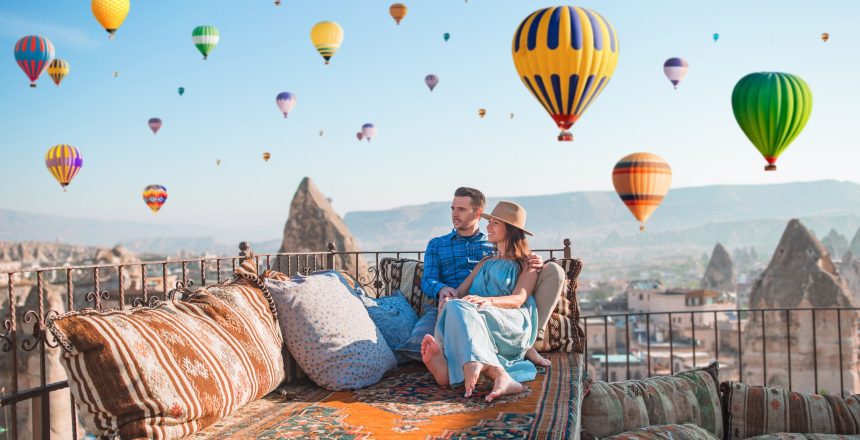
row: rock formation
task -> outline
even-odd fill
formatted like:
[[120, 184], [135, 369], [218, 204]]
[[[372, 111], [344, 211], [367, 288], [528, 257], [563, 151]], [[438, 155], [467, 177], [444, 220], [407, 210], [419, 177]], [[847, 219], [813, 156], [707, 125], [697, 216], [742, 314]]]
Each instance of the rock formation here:
[[[814, 320], [812, 310], [796, 310], [789, 313], [788, 324], [785, 311], [749, 313], [743, 340], [743, 381], [753, 384], [765, 384], [762, 352], [766, 353], [766, 383], [770, 386], [787, 388], [791, 385], [796, 391], [840, 394], [840, 378], [844, 381], [844, 390], [851, 392], [860, 385], [860, 378], [857, 373], [857, 325], [858, 313], [854, 311], [816, 310]], [[797, 219], [789, 222], [767, 268], [753, 286], [750, 299], [750, 306], [757, 309], [768, 308], [833, 308], [854, 307], [855, 301], [845, 280], [841, 277], [824, 247]], [[791, 383], [788, 383], [788, 347], [790, 343]], [[840, 349], [844, 363], [840, 366]], [[785, 328], [790, 329], [790, 339]], [[816, 379], [815, 374], [816, 364], [818, 374]]]
[[839, 273], [849, 286], [856, 304], [860, 304], [860, 258], [856, 257], [851, 251], [845, 253], [839, 265]]
[[734, 271], [732, 261], [726, 249], [718, 242], [714, 248], [709, 262], [703, 278], [701, 282], [701, 288], [708, 290], [713, 290], [719, 292], [735, 292], [735, 286]]
[[859, 227], [853, 238], [850, 244], [848, 249], [852, 254], [856, 256], [860, 256], [860, 229]]
[[834, 229], [831, 229], [827, 236], [824, 237], [821, 242], [830, 255], [831, 259], [835, 259], [841, 257], [849, 248], [848, 240]]
[[[356, 241], [339, 215], [335, 212], [327, 199], [319, 190], [309, 177], [305, 177], [301, 182], [290, 205], [290, 213], [284, 229], [284, 236], [279, 252], [327, 252], [327, 243], [333, 243], [338, 253], [335, 257], [335, 268], [346, 271], [357, 276], [362, 282], [367, 282], [374, 276], [369, 271], [367, 262], [360, 255], [357, 259], [355, 252], [359, 251]], [[290, 275], [308, 270], [321, 269], [325, 268], [325, 255], [316, 258], [280, 257], [273, 267]]]

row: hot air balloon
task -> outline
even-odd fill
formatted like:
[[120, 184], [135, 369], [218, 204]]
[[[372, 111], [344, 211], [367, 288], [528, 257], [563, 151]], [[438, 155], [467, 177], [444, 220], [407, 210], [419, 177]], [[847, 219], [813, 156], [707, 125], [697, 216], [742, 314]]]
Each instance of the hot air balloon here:
[[158, 132], [162, 125], [162, 120], [159, 118], [153, 117], [155, 118], [150, 118], [148, 122], [149, 127], [155, 135]]
[[324, 134], [324, 131], [323, 130], [319, 130], [319, 135], [321, 138]]
[[550, 115], [560, 130], [558, 141], [570, 141], [574, 138], [568, 130], [590, 106], [609, 81], [617, 65], [619, 52], [619, 40], [611, 24], [598, 13], [588, 9], [570, 6], [544, 8], [536, 11], [523, 20], [514, 34], [512, 52], [515, 67], [525, 86]]
[[64, 191], [72, 180], [80, 170], [83, 163], [82, 156], [79, 150], [71, 145], [64, 144], [60, 144], [54, 146], [47, 151], [45, 158], [46, 167], [49, 171], [60, 184]]
[[185, 93], [185, 88], [183, 87], [179, 87], [177, 90], [180, 97]]
[[359, 142], [362, 140], [364, 136], [362, 132], [358, 132], [357, 131], [356, 136]]
[[280, 6], [281, 4], [281, 0], [275, 0], [274, 2], [275, 6]]
[[221, 161], [220, 159], [216, 159], [216, 166], [220, 166]]
[[220, 33], [216, 27], [208, 25], [203, 25], [195, 28], [192, 33], [192, 38], [193, 42], [202, 55], [204, 60], [208, 59], [208, 54], [216, 47], [220, 39]]
[[713, 35], [713, 39], [715, 43], [717, 42], [720, 37], [719, 33], [714, 33]]
[[673, 85], [676, 90], [679, 84], [686, 76], [689, 66], [687, 61], [682, 58], [674, 57], [665, 61], [663, 67], [664, 73]]
[[407, 15], [408, 9], [405, 4], [399, 3], [395, 3], [390, 6], [389, 12], [396, 22], [398, 26], [401, 20]]
[[478, 111], [478, 114], [480, 118], [484, 118], [486, 114], [486, 109], [482, 108], [481, 107]]
[[439, 80], [437, 76], [433, 74], [429, 74], [425, 76], [425, 84], [427, 85], [431, 92], [433, 91], [437, 84], [438, 84]]
[[310, 35], [312, 42], [320, 54], [325, 59], [325, 64], [329, 64], [329, 61], [338, 49], [343, 39], [343, 30], [338, 23], [331, 21], [325, 21], [317, 23], [312, 29]]
[[49, 65], [54, 58], [54, 48], [50, 40], [42, 36], [30, 35], [22, 38], [17, 41], [14, 47], [14, 55], [17, 63], [31, 81], [30, 87], [36, 87], [36, 81], [40, 75]]
[[64, 60], [60, 59], [55, 59], [48, 65], [47, 72], [58, 87], [61, 82], [70, 71], [70, 67], [68, 62]]
[[289, 92], [280, 92], [276, 97], [276, 104], [283, 114], [285, 119], [288, 117], [288, 113], [292, 110], [296, 103], [296, 96]]
[[826, 43], [829, 39], [829, 33], [826, 32], [821, 34], [821, 40]]
[[509, 113], [510, 120], [511, 119], [515, 118], [514, 117], [514, 113]]
[[114, 71], [113, 73], [113, 77], [116, 77], [114, 78], [118, 77], [119, 73], [118, 71]]
[[366, 139], [370, 142], [373, 136], [374, 138], [376, 131], [376, 130], [375, 126], [371, 123], [366, 123], [361, 127], [361, 132]]
[[146, 187], [143, 191], [143, 199], [146, 204], [152, 211], [154, 215], [159, 211], [166, 201], [168, 196], [165, 186], [153, 184]]
[[658, 156], [650, 153], [635, 153], [624, 157], [616, 164], [613, 170], [613, 183], [616, 190], [621, 199], [634, 216], [640, 223], [640, 231], [644, 231], [646, 221], [663, 200], [670, 187], [672, 174], [669, 164]]
[[735, 117], [742, 130], [767, 161], [766, 171], [775, 171], [777, 158], [801, 132], [808, 120], [812, 109], [812, 92], [804, 80], [795, 75], [777, 72], [760, 72], [746, 75], [735, 85], [732, 95], [732, 106]]
[[451, 36], [451, 34], [447, 32], [443, 34], [443, 38], [446, 43], [450, 38]]
[[269, 152], [265, 152], [264, 151], [263, 156], [264, 161], [268, 162], [271, 157], [271, 154]]
[[113, 39], [116, 31], [122, 24], [128, 14], [130, 7], [130, 0], [92, 0], [91, 7], [93, 14], [97, 20], [108, 33], [110, 39]]

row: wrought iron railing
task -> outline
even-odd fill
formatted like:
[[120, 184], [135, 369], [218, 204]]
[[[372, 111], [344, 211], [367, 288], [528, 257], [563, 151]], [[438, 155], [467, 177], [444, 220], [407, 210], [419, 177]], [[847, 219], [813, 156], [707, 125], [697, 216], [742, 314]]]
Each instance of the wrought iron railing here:
[[[748, 383], [823, 394], [852, 394], [860, 392], [860, 326], [860, 308], [774, 308], [740, 309], [715, 305], [706, 310], [697, 310], [662, 312], [629, 312], [582, 316], [581, 324], [586, 335], [585, 350], [590, 370], [598, 378], [606, 381], [625, 380], [676, 373], [679, 365], [685, 368], [703, 367], [714, 360], [720, 361], [720, 380], [740, 380]], [[637, 375], [637, 369], [645, 373]]]

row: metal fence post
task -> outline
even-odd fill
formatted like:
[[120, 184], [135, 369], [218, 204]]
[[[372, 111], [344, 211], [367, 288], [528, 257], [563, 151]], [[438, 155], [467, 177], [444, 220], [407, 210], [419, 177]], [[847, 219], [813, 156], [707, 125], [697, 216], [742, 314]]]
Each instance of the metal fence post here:
[[326, 268], [329, 270], [335, 270], [334, 261], [336, 247], [334, 243], [329, 242], [327, 245], [328, 253], [326, 256]]

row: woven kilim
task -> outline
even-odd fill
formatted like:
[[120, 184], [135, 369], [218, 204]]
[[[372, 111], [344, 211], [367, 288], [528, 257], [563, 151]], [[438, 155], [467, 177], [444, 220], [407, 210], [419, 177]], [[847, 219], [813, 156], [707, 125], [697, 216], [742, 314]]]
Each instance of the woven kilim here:
[[492, 384], [487, 381], [480, 383], [475, 397], [464, 399], [462, 388], [439, 387], [421, 364], [415, 364], [396, 370], [374, 386], [354, 391], [331, 392], [309, 383], [293, 383], [249, 405], [192, 437], [196, 439], [228, 438], [233, 439], [454, 439], [481, 438], [516, 439], [577, 439], [580, 428], [579, 415], [583, 389], [582, 381], [583, 367], [581, 354], [556, 352], [549, 354], [553, 366], [540, 370], [536, 380], [528, 383], [522, 393], [505, 397], [491, 405], [484, 400]]

